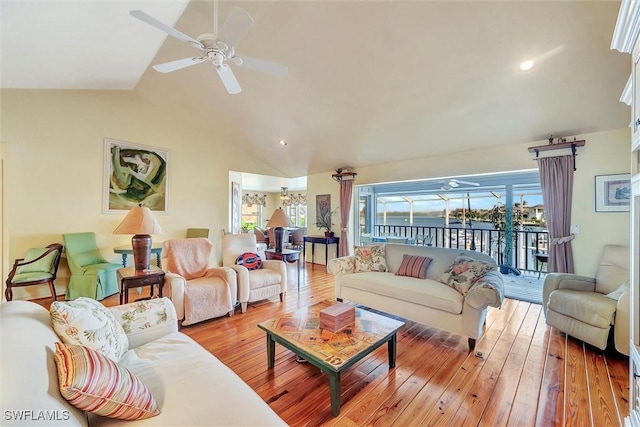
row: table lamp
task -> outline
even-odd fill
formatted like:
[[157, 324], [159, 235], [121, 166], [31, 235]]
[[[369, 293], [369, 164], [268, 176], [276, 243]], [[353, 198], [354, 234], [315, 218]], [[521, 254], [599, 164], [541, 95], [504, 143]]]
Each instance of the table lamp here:
[[270, 219], [267, 224], [267, 227], [274, 227], [275, 248], [276, 252], [282, 252], [283, 248], [283, 240], [285, 231], [284, 227], [291, 227], [291, 221], [282, 208], [277, 208], [273, 213]]
[[139, 205], [131, 209], [120, 224], [114, 231], [113, 234], [135, 234], [132, 238], [132, 243], [134, 263], [136, 271], [145, 270], [149, 270], [152, 242], [151, 234], [163, 234], [162, 229], [156, 221], [150, 209]]

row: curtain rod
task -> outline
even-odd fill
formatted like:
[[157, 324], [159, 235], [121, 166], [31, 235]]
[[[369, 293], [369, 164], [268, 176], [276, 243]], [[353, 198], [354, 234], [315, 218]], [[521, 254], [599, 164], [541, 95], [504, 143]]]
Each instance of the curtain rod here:
[[586, 142], [585, 140], [579, 140], [577, 141], [573, 141], [553, 144], [549, 144], [531, 147], [527, 148], [529, 152], [535, 152], [537, 158], [539, 157], [539, 153], [543, 151], [557, 150], [562, 149], [571, 149], [572, 154], [574, 159], [574, 171], [576, 170], [575, 163], [576, 151], [577, 147], [585, 146]]

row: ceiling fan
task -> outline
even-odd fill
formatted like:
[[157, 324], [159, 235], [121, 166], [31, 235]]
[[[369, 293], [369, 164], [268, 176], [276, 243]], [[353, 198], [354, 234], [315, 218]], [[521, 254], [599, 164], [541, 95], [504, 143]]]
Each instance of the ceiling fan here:
[[186, 42], [202, 52], [198, 55], [152, 66], [157, 72], [168, 73], [208, 61], [212, 63], [228, 93], [236, 94], [241, 92], [241, 88], [231, 68], [229, 63], [245, 68], [267, 73], [281, 77], [287, 74], [289, 70], [286, 66], [263, 60], [250, 57], [237, 55], [234, 48], [236, 44], [249, 30], [254, 22], [253, 18], [244, 10], [236, 6], [232, 8], [220, 31], [217, 30], [217, 0], [214, 0], [214, 34], [206, 33], [200, 35], [195, 39], [159, 21], [140, 10], [131, 10], [130, 15], [158, 29], [179, 40]]
[[454, 179], [450, 179], [446, 180], [440, 181], [441, 187], [441, 189], [445, 191], [449, 191], [460, 186], [461, 184], [467, 186], [480, 186], [480, 184], [479, 183], [460, 180]]

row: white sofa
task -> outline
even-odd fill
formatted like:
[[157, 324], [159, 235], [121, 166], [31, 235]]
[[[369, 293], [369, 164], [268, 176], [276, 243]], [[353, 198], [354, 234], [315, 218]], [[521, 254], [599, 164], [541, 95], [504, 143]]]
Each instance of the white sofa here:
[[[166, 297], [158, 301], [166, 307], [167, 317], [165, 321], [128, 332], [129, 349], [118, 362], [134, 373], [150, 390], [161, 413], [154, 417], [136, 421], [124, 421], [87, 414], [71, 406], [59, 393], [57, 368], [54, 359], [55, 343], [61, 341], [53, 330], [49, 312], [38, 304], [26, 301], [14, 301], [0, 304], [0, 326], [2, 333], [2, 351], [0, 355], [0, 369], [2, 425], [77, 426], [111, 426], [122, 425], [171, 426], [256, 425], [267, 426], [286, 425], [270, 407], [245, 383], [232, 371], [192, 339], [178, 331], [176, 314], [172, 304]], [[117, 315], [138, 302], [110, 308], [123, 325], [122, 316]]]
[[[350, 301], [413, 321], [463, 335], [468, 337], [470, 350], [474, 349], [476, 340], [482, 336], [488, 307], [500, 307], [504, 297], [504, 282], [502, 276], [495, 270], [487, 273], [474, 284], [465, 295], [439, 281], [446, 269], [452, 265], [457, 256], [462, 254], [474, 259], [491, 263], [497, 268], [495, 261], [485, 254], [466, 250], [389, 243], [385, 245], [386, 272], [355, 272], [354, 265], [355, 256], [341, 257], [330, 261], [329, 268], [335, 279], [335, 293], [337, 299]], [[404, 254], [429, 257], [433, 259], [426, 272], [426, 279], [395, 275], [401, 264]]]

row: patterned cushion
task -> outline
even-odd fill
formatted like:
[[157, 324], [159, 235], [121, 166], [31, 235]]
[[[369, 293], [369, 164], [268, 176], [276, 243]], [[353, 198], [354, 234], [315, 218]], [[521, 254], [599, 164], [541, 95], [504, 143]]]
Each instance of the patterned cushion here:
[[128, 341], [125, 331], [112, 313], [103, 305], [99, 302], [90, 298], [81, 297], [75, 300], [65, 302], [59, 301], [53, 302], [50, 308], [50, 312], [53, 328], [63, 342], [67, 344], [83, 345], [100, 352], [114, 361], [118, 361], [123, 354], [128, 350]]
[[260, 269], [262, 265], [262, 261], [259, 255], [255, 253], [251, 252], [245, 252], [237, 257], [236, 262], [237, 265], [241, 265], [245, 267], [250, 270]]
[[79, 409], [107, 417], [125, 420], [133, 420], [149, 418], [159, 414], [155, 400], [146, 386], [131, 372], [100, 353], [81, 345], [67, 345], [60, 343], [56, 343], [55, 361], [57, 366], [60, 392], [65, 399], [71, 404]]
[[385, 254], [385, 245], [371, 245], [369, 246], [363, 246], [355, 247], [355, 273], [372, 271], [379, 272], [386, 272], [387, 268]]
[[424, 279], [426, 278], [426, 271], [432, 260], [432, 258], [427, 257], [404, 254], [401, 264], [398, 270], [395, 274], [399, 276], [406, 276]]
[[460, 255], [455, 259], [453, 264], [442, 274], [440, 281], [455, 289], [464, 296], [474, 283], [488, 272], [496, 269], [496, 265], [492, 263], [477, 260], [473, 258], [464, 255]]

